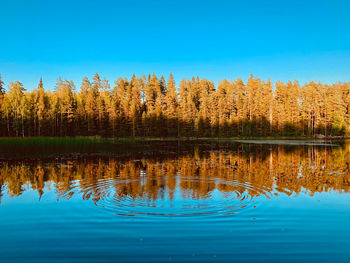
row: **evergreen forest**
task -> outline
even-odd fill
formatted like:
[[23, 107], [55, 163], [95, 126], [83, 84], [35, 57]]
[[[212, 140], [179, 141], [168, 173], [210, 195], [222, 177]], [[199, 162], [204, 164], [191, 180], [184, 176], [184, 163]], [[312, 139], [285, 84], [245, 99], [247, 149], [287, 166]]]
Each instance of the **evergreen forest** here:
[[216, 86], [212, 81], [202, 78], [182, 79], [177, 87], [172, 73], [167, 79], [154, 75], [137, 77], [133, 75], [131, 79], [119, 78], [112, 84], [107, 80], [102, 78], [96, 73], [91, 80], [84, 77], [79, 88], [71, 81], [58, 78], [54, 89], [46, 90], [41, 78], [36, 89], [28, 91], [20, 81], [11, 82], [5, 87], [0, 75], [0, 136], [15, 137], [40, 136], [91, 136], [114, 137], [144, 136], [161, 137], [221, 137], [284, 136], [345, 136], [350, 134], [350, 82], [340, 82], [329, 85], [312, 81], [301, 86], [298, 81], [278, 82], [265, 81], [251, 75], [245, 83], [241, 78], [233, 81], [223, 80]]

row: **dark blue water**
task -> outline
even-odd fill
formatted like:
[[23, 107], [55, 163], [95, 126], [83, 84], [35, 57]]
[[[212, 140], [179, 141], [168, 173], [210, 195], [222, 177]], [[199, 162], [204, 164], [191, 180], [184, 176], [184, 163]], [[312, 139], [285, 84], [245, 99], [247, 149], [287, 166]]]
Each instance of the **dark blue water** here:
[[154, 157], [137, 159], [99, 158], [27, 162], [21, 161], [1, 163], [0, 170], [1, 200], [0, 209], [0, 262], [202, 262], [350, 262], [350, 155], [348, 146], [319, 148], [295, 146], [287, 149], [280, 145], [272, 148], [267, 147], [254, 152], [222, 151], [197, 152], [159, 158]]

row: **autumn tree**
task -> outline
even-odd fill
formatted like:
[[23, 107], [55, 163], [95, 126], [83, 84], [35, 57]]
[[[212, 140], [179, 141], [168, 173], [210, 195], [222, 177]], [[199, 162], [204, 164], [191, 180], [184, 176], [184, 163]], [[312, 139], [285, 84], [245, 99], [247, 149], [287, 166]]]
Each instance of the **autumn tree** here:
[[235, 121], [237, 129], [237, 135], [244, 135], [244, 130], [246, 125], [248, 113], [248, 95], [243, 80], [239, 77], [233, 84], [233, 89], [235, 100]]
[[173, 75], [171, 73], [167, 82], [162, 75], [159, 79], [155, 74], [138, 77], [134, 75], [130, 78], [118, 78], [112, 89], [107, 79], [101, 79], [96, 72], [91, 83], [87, 77], [83, 78], [78, 94], [73, 82], [59, 78], [54, 91], [45, 91], [42, 79], [39, 80], [38, 88], [27, 92], [20, 81], [10, 83], [6, 93], [0, 75], [0, 136], [71, 136], [75, 135], [126, 136], [196, 136], [201, 137], [212, 136], [216, 137], [289, 135], [323, 136], [350, 135], [350, 83], [338, 83], [330, 85], [312, 81], [302, 86], [296, 81], [278, 82], [264, 81], [251, 75], [245, 84], [240, 78], [234, 81], [222, 80], [216, 88], [212, 81], [195, 77], [188, 79], [183, 79], [177, 89]]
[[4, 123], [4, 117], [2, 113], [3, 109], [3, 104], [5, 92], [4, 87], [3, 88], [4, 82], [2, 80], [1, 73], [0, 75], [0, 127], [1, 125], [0, 130], [0, 135], [4, 135], [5, 134], [5, 130], [3, 129]]
[[164, 115], [167, 121], [166, 127], [167, 129], [167, 135], [172, 136], [178, 136], [179, 132], [179, 126], [178, 119], [179, 121], [178, 100], [178, 95], [176, 91], [176, 87], [174, 78], [172, 74], [170, 74], [167, 85], [167, 91], [164, 98], [165, 102], [165, 108]]
[[139, 129], [140, 129], [139, 125], [141, 117], [141, 106], [142, 108], [141, 101], [141, 91], [143, 84], [142, 79], [138, 79], [135, 75], [133, 75], [129, 84], [130, 86], [129, 107], [129, 119], [132, 125], [132, 136], [136, 136]]
[[200, 104], [199, 109], [197, 120], [197, 131], [200, 136], [211, 136], [211, 129], [210, 120], [212, 110], [211, 99], [212, 94], [214, 91], [214, 83], [203, 78], [200, 82], [199, 100]]
[[60, 136], [74, 135], [74, 120], [76, 112], [76, 98], [74, 93], [75, 91], [75, 87], [73, 82], [67, 80], [63, 81], [59, 77], [56, 87], [56, 93], [58, 100], [58, 107]]
[[[88, 105], [88, 95], [90, 90], [92, 89], [91, 84], [88, 78], [84, 77], [81, 84], [80, 88], [80, 92], [77, 95], [77, 123], [78, 121], [79, 125], [77, 128], [80, 134], [85, 135], [89, 135], [91, 129], [92, 123], [91, 125], [92, 120], [91, 111], [90, 105]], [[90, 115], [88, 113], [89, 111]]]
[[5, 94], [3, 107], [5, 108], [5, 112], [7, 119], [8, 135], [12, 135], [19, 136], [20, 134], [24, 137], [25, 133], [24, 132], [24, 120], [25, 114], [27, 109], [26, 104], [25, 90], [22, 83], [18, 81], [14, 82], [10, 82], [9, 87], [9, 91]]
[[36, 114], [38, 122], [38, 130], [37, 135], [40, 136], [46, 132], [42, 130], [44, 126], [45, 128], [45, 121], [47, 118], [48, 103], [48, 99], [44, 89], [43, 84], [42, 78], [41, 77], [38, 86], [37, 93], [36, 91], [35, 104]]

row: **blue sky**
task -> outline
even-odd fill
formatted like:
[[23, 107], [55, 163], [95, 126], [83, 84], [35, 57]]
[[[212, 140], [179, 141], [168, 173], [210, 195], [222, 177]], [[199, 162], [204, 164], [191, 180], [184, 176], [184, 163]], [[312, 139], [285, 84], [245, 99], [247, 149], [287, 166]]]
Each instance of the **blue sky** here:
[[137, 75], [153, 73], [168, 75], [173, 72], [178, 84], [180, 79], [195, 76], [203, 77], [217, 82], [223, 79], [235, 79], [239, 76], [246, 80], [251, 72], [262, 79], [281, 80], [298, 79], [302, 83], [312, 80], [331, 83], [339, 81], [350, 81], [350, 1], [301, 1], [297, 0], [291, 1], [233, 1], [150, 0], [146, 1], [67, 0], [53, 1], [31, 0], [26, 1], [6, 0], [0, 2], [0, 72], [6, 85], [11, 81], [20, 80], [28, 90], [36, 88], [39, 78], [43, 77], [45, 89], [53, 89], [58, 76], [74, 81], [78, 89], [84, 76], [91, 77], [96, 71], [112, 83], [120, 76], [130, 77], [133, 73]]

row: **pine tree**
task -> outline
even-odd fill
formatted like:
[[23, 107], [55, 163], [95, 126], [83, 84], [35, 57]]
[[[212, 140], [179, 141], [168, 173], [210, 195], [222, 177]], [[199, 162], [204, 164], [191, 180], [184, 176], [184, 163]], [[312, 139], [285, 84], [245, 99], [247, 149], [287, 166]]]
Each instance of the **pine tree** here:
[[85, 110], [87, 115], [88, 123], [88, 134], [91, 135], [96, 135], [97, 133], [97, 108], [98, 86], [93, 87], [90, 83], [91, 82], [85, 82], [87, 94], [86, 95], [86, 100], [85, 105], [86, 109]]
[[239, 135], [244, 135], [244, 131], [246, 122], [247, 122], [248, 110], [248, 95], [244, 83], [241, 78], [238, 78], [234, 83], [234, 90], [236, 101], [236, 113], [237, 133]]
[[4, 83], [2, 80], [1, 73], [0, 76], [0, 127], [0, 136], [6, 134], [5, 130], [3, 129], [4, 123], [4, 118], [3, 114], [4, 108], [3, 106], [4, 100], [5, 91], [3, 87]]
[[190, 136], [193, 128], [193, 124], [192, 124], [194, 121], [192, 117], [194, 115], [192, 114], [193, 108], [190, 92], [191, 87], [189, 81], [183, 79], [180, 84], [179, 93], [180, 100], [179, 101], [179, 109], [181, 117], [180, 118], [181, 125], [180, 130], [180, 135], [185, 136]]
[[265, 83], [264, 81], [263, 84], [262, 101], [261, 108], [262, 116], [263, 120], [261, 121], [262, 129], [263, 136], [272, 135], [273, 129], [273, 116], [274, 106], [273, 99], [274, 101], [273, 93], [272, 84], [270, 80], [269, 80]]
[[134, 74], [130, 80], [120, 78], [115, 82], [116, 86], [111, 90], [108, 81], [95, 74], [91, 84], [88, 78], [84, 78], [77, 95], [73, 81], [58, 79], [55, 91], [45, 92], [41, 78], [37, 89], [27, 93], [20, 82], [10, 82], [8, 93], [4, 91], [0, 75], [0, 136], [41, 136], [45, 135], [58, 136], [85, 135], [120, 136], [137, 136], [141, 135], [154, 136], [237, 136], [300, 135], [320, 135], [329, 136], [350, 134], [350, 83], [337, 83], [332, 85], [310, 82], [301, 87], [297, 81], [276, 82], [274, 91], [271, 81], [263, 81], [251, 75], [246, 84], [239, 78], [235, 81], [222, 80], [216, 89], [213, 82], [197, 77], [190, 80], [182, 80], [177, 91], [173, 75], [169, 76], [167, 83], [162, 75], [159, 80], [156, 75], [138, 78]]
[[116, 112], [118, 125], [117, 129], [119, 134], [117, 135], [122, 136], [129, 136], [131, 132], [130, 133], [129, 110], [129, 98], [128, 94], [130, 94], [130, 89], [129, 91], [130, 86], [128, 80], [126, 79], [119, 78], [115, 83], [116, 86], [114, 87], [113, 94], [114, 102], [116, 106]]
[[[8, 121], [8, 127], [9, 135], [13, 135], [18, 136], [22, 134], [24, 138], [24, 122], [25, 104], [26, 100], [25, 99], [25, 90], [22, 83], [18, 81], [14, 82], [10, 82], [9, 86], [9, 90], [5, 97], [5, 104], [8, 109], [6, 110]], [[10, 128], [13, 132], [15, 133], [11, 133]]]
[[59, 77], [56, 87], [56, 92], [58, 100], [59, 114], [60, 118], [59, 119], [59, 126], [60, 136], [69, 136], [74, 135], [74, 120], [76, 112], [76, 100], [74, 92], [75, 91], [75, 87], [73, 82], [67, 80], [63, 81]]
[[99, 98], [100, 109], [102, 117], [102, 125], [101, 127], [102, 129], [100, 133], [104, 136], [110, 135], [110, 124], [109, 126], [110, 120], [110, 111], [109, 106], [110, 108], [111, 99], [110, 86], [108, 80], [104, 78], [101, 85], [101, 90]]
[[198, 115], [198, 134], [201, 136], [210, 136], [211, 134], [210, 120], [211, 110], [211, 95], [214, 90], [214, 86], [213, 82], [208, 81], [204, 79], [202, 79], [200, 83], [200, 96], [199, 94], [200, 105]]
[[129, 116], [131, 120], [132, 124], [132, 136], [136, 137], [138, 129], [138, 123], [140, 122], [141, 114], [141, 88], [142, 88], [139, 78], [138, 80], [134, 74], [130, 82], [130, 89], [131, 89], [129, 101], [130, 114]]
[[38, 136], [41, 136], [43, 133], [43, 124], [45, 120], [47, 117], [48, 101], [43, 85], [42, 78], [40, 78], [40, 81], [38, 85], [37, 98], [38, 98], [37, 101], [38, 107], [37, 105], [38, 112], [37, 110], [38, 122]]
[[103, 132], [103, 121], [104, 107], [102, 99], [101, 101], [100, 93], [102, 86], [101, 80], [99, 74], [97, 73], [94, 74], [92, 86], [95, 102], [96, 109], [95, 107], [94, 111], [94, 115], [96, 130], [95, 129], [95, 134], [97, 134], [101, 135]]
[[178, 136], [179, 131], [178, 122], [179, 115], [178, 108], [178, 96], [176, 90], [175, 82], [174, 78], [172, 74], [170, 74], [167, 85], [167, 91], [164, 98], [165, 102], [165, 107], [164, 114], [167, 121], [167, 134], [171, 136]]
[[81, 85], [79, 94], [77, 96], [77, 118], [78, 125], [77, 130], [80, 134], [85, 135], [89, 135], [91, 128], [91, 117], [92, 119], [91, 112], [91, 106], [87, 103], [89, 103], [88, 99], [89, 91], [92, 90], [91, 84], [88, 78], [84, 77]]

